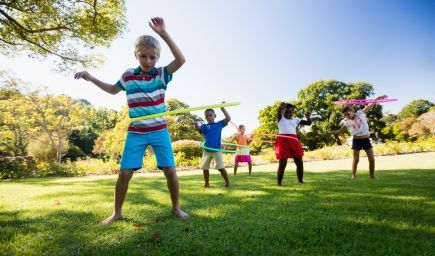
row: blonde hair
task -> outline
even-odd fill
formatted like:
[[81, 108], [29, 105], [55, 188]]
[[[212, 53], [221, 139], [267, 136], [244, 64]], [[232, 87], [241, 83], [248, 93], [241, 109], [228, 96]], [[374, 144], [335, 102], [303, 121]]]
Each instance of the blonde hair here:
[[138, 37], [135, 42], [135, 54], [140, 47], [149, 47], [157, 49], [160, 51], [161, 47], [159, 41], [153, 37], [149, 35], [143, 35], [139, 37]]

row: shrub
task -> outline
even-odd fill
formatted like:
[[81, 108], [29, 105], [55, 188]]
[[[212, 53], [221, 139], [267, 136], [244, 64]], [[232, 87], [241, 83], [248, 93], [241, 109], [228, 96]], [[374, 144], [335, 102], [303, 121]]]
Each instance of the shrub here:
[[72, 176], [75, 174], [66, 165], [60, 164], [56, 162], [48, 162], [42, 161], [44, 162], [41, 162], [36, 165], [37, 171], [37, 175], [42, 177], [55, 176]]
[[143, 168], [150, 172], [157, 171], [158, 171], [157, 163], [155, 157], [155, 155], [150, 153], [147, 153], [143, 159]]
[[74, 162], [67, 161], [66, 165], [74, 175], [85, 176], [90, 174], [99, 175], [116, 174], [119, 170], [119, 164], [114, 160], [110, 160], [106, 161], [99, 159], [84, 159], [86, 160], [81, 160]]
[[174, 151], [174, 155], [180, 152], [184, 153], [184, 158], [187, 159], [191, 159], [196, 157], [200, 157], [202, 154], [202, 149], [199, 144], [198, 142], [191, 140], [180, 140], [172, 143], [173, 151]]
[[31, 176], [33, 171], [35, 170], [35, 161], [30, 157], [25, 157], [17, 156], [15, 157], [0, 157], [0, 179], [15, 179], [23, 177]]

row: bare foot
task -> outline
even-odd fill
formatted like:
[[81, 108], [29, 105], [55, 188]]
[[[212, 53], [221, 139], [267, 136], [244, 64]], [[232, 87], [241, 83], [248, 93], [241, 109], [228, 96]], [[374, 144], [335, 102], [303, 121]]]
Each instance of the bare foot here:
[[277, 183], [277, 186], [282, 186], [282, 184], [281, 183]]
[[304, 184], [304, 182], [299, 181], [298, 184], [300, 185]]
[[352, 175], [352, 179], [356, 179], [356, 175]]
[[178, 218], [183, 219], [187, 219], [191, 216], [190, 215], [180, 209], [174, 209], [176, 210], [172, 210], [172, 214]]
[[121, 215], [111, 215], [111, 216], [102, 221], [98, 223], [99, 226], [103, 226], [111, 223], [120, 219], [121, 217]]
[[371, 179], [377, 179], [373, 176], [368, 177]]
[[231, 189], [231, 186], [229, 185], [225, 185], [225, 189]]
[[205, 188], [210, 188], [210, 185], [209, 184], [205, 184], [204, 187]]

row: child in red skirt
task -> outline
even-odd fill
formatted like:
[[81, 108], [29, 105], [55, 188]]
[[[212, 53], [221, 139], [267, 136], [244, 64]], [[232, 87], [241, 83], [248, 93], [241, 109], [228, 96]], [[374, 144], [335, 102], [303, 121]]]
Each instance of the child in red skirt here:
[[245, 135], [245, 126], [241, 124], [238, 128], [238, 135], [234, 138], [238, 145], [242, 145], [241, 146], [237, 146], [237, 152], [235, 157], [234, 174], [235, 175], [236, 175], [239, 163], [242, 162], [247, 162], [248, 164], [249, 171], [249, 175], [251, 175], [252, 167], [252, 160], [250, 155], [249, 146], [249, 145], [252, 140], [253, 139], [249, 136]]
[[277, 169], [278, 186], [282, 186], [282, 181], [287, 163], [287, 158], [293, 158], [294, 161], [297, 167], [296, 171], [298, 179], [298, 183], [301, 184], [303, 183], [303, 151], [302, 146], [297, 137], [296, 132], [298, 125], [311, 125], [310, 112], [306, 112], [305, 116], [307, 120], [302, 120], [298, 118], [292, 118], [294, 111], [295, 106], [288, 103], [282, 102], [277, 112], [279, 135], [276, 139], [275, 146], [275, 152], [276, 156], [279, 161], [278, 171]]

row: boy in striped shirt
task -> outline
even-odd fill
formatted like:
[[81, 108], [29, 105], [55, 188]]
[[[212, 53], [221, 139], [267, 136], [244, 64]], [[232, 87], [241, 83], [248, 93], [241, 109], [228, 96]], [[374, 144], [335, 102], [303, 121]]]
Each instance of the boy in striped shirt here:
[[[135, 44], [135, 56], [139, 63], [139, 67], [126, 70], [118, 82], [114, 84], [105, 83], [97, 79], [84, 70], [75, 74], [76, 79], [82, 78], [91, 82], [108, 93], [117, 94], [122, 90], [126, 92], [130, 118], [149, 115], [166, 111], [164, 102], [167, 85], [172, 80], [172, 74], [178, 70], [185, 62], [185, 58], [166, 30], [164, 21], [161, 17], [151, 18], [149, 25], [167, 44], [175, 58], [168, 66], [156, 68], [155, 66], [160, 56], [160, 43], [151, 36], [145, 35], [138, 38]], [[159, 117], [130, 123], [122, 157], [120, 171], [115, 189], [114, 208], [111, 216], [100, 222], [100, 225], [105, 225], [117, 220], [122, 217], [122, 207], [128, 188], [129, 182], [134, 172], [142, 167], [143, 156], [148, 145], [152, 146], [156, 157], [158, 168], [164, 171], [172, 203], [172, 213], [177, 217], [184, 219], [190, 216], [179, 208], [179, 190], [178, 179], [175, 169], [174, 157], [165, 117]]]

